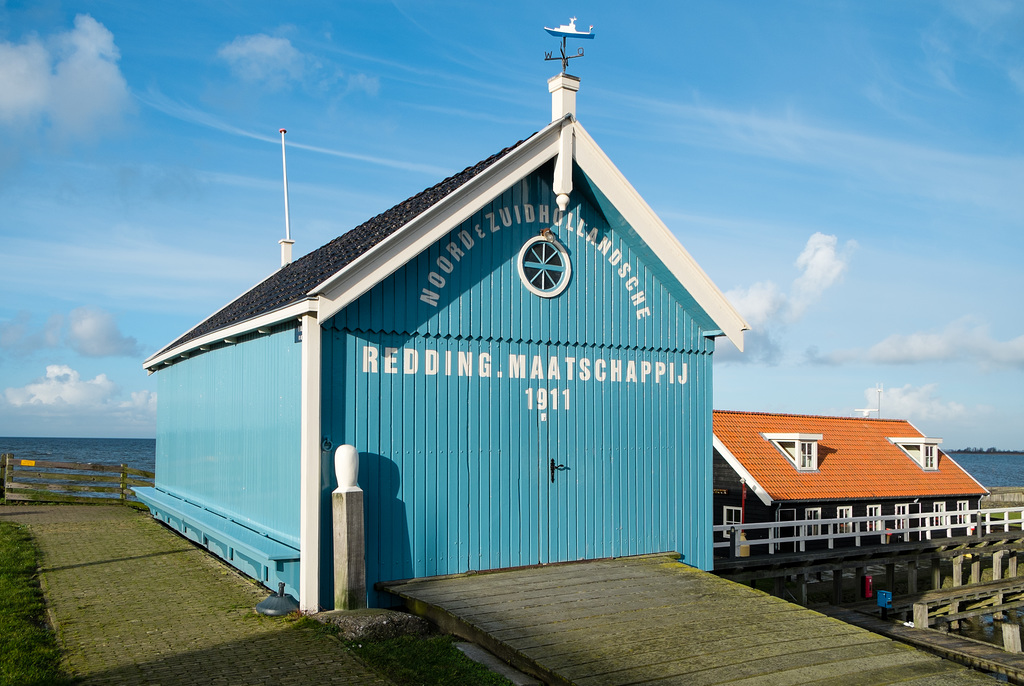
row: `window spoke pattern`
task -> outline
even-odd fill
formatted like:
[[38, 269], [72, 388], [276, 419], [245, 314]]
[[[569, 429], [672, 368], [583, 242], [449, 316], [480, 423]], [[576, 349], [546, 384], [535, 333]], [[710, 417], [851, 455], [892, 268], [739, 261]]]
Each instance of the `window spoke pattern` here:
[[561, 245], [553, 241], [548, 241], [541, 237], [535, 237], [527, 241], [519, 255], [519, 273], [524, 284], [531, 292], [544, 297], [552, 297], [562, 292], [568, 284], [571, 268], [567, 254]]

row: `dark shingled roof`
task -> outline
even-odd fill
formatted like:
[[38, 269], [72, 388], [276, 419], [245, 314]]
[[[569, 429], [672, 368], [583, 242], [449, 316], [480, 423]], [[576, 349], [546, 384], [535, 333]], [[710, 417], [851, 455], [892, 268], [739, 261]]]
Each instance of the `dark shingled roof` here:
[[525, 139], [421, 192], [349, 231], [316, 250], [285, 266], [163, 349], [162, 353], [218, 330], [303, 300], [313, 288], [341, 270], [360, 256], [489, 167], [523, 143]]

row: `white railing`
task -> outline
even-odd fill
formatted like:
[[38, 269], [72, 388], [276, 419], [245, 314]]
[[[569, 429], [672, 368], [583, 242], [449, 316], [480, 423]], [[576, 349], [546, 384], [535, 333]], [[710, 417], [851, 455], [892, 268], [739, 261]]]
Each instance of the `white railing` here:
[[968, 535], [982, 535], [997, 532], [1021, 531], [1024, 520], [1024, 507], [942, 512], [929, 512], [895, 515], [824, 519], [811, 519], [757, 523], [714, 525], [714, 549], [728, 549], [731, 556], [743, 556], [750, 553], [804, 552], [810, 542], [825, 541], [830, 549], [835, 547], [835, 542], [853, 540], [854, 546], [882, 544], [905, 541], [917, 541]]

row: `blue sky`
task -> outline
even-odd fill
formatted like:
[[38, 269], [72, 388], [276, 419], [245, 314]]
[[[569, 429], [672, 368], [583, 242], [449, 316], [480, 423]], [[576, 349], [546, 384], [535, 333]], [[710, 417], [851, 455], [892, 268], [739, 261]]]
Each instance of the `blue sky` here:
[[276, 269], [284, 230], [279, 128], [287, 128], [291, 221], [298, 257], [396, 203], [545, 126], [551, 116], [546, 81], [559, 67], [542, 56], [558, 44], [541, 30], [575, 15], [598, 34], [569, 71], [582, 77], [577, 117], [752, 326], [743, 355], [723, 340], [715, 359], [716, 408], [844, 415], [875, 404], [882, 384], [882, 416], [907, 418], [947, 447], [990, 446], [1024, 449], [1024, 269], [1024, 4], [1016, 2], [665, 2], [661, 3], [563, 2], [15, 2], [0, 0], [0, 435], [153, 436], [157, 388], [141, 361]]

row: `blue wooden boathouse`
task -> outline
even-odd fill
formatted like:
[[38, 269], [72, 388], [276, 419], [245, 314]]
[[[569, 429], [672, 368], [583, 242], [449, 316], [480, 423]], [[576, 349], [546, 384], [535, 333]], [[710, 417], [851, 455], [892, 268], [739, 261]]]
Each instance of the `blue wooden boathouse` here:
[[331, 607], [333, 597], [331, 492], [336, 487], [332, 450], [349, 443], [359, 450], [359, 486], [364, 490], [367, 599], [371, 606], [391, 603], [373, 590], [374, 582], [566, 561], [676, 551], [688, 565], [712, 568], [712, 358], [716, 337], [726, 336], [741, 348], [745, 322], [574, 117], [579, 79], [563, 73], [549, 80], [553, 120], [539, 132], [414, 196], [274, 273], [145, 362], [158, 376], [159, 405], [155, 488], [137, 490], [155, 516], [272, 588], [282, 580], [306, 610]]

